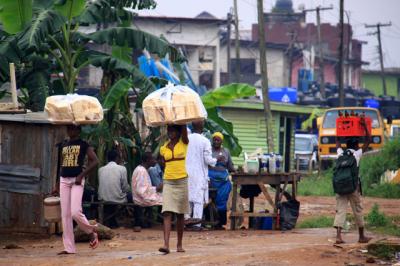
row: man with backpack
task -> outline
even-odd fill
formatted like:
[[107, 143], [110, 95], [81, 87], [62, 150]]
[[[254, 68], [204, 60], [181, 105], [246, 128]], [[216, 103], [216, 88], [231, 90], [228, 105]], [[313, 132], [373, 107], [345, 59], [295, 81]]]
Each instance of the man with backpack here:
[[359, 163], [363, 153], [366, 151], [370, 143], [370, 134], [366, 125], [365, 119], [361, 119], [360, 123], [365, 130], [365, 136], [364, 143], [361, 149], [359, 147], [359, 142], [358, 137], [349, 137], [346, 141], [346, 150], [342, 149], [339, 138], [336, 138], [336, 143], [338, 158], [334, 169], [333, 182], [334, 191], [336, 194], [336, 213], [334, 223], [334, 227], [337, 229], [336, 244], [340, 244], [344, 243], [341, 234], [346, 218], [346, 211], [349, 201], [351, 206], [359, 232], [359, 243], [367, 243], [371, 238], [365, 236], [364, 229], [363, 209], [361, 203], [361, 185], [358, 174], [359, 168]]

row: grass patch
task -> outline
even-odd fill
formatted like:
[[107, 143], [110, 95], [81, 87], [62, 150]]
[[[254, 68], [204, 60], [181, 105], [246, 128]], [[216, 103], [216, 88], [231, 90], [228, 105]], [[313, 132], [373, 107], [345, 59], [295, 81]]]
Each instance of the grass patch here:
[[303, 177], [301, 181], [298, 186], [298, 195], [307, 196], [334, 196], [332, 181], [333, 169], [329, 169], [323, 172], [322, 172], [320, 176], [316, 174], [315, 174], [308, 176]]
[[372, 185], [370, 188], [366, 188], [365, 191], [365, 196], [383, 198], [400, 198], [400, 185], [398, 184], [383, 183], [383, 184], [376, 185]]
[[321, 228], [332, 227], [333, 225], [334, 218], [333, 217], [323, 216], [319, 216], [317, 217], [313, 217], [305, 219], [299, 223], [298, 223], [296, 227], [299, 228]]
[[369, 230], [378, 233], [387, 235], [400, 236], [400, 226], [399, 228], [400, 221], [400, 217], [398, 216], [390, 217], [379, 211], [379, 205], [375, 203], [373, 207], [366, 217], [367, 227]]

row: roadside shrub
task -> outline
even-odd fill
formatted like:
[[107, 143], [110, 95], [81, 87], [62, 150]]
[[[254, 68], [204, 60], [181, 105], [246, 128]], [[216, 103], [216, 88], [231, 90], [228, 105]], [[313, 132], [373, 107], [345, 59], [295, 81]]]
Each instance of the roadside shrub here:
[[366, 218], [367, 222], [369, 226], [378, 227], [382, 227], [387, 225], [389, 221], [385, 214], [379, 211], [379, 205], [375, 203], [371, 210], [368, 214]]
[[[366, 192], [370, 190], [375, 185], [379, 185], [382, 174], [387, 170], [396, 170], [400, 168], [400, 137], [398, 137], [393, 140], [386, 143], [380, 153], [376, 155], [366, 156], [362, 157], [360, 164], [360, 170], [359, 174], [361, 178], [363, 189]], [[387, 186], [383, 188], [387, 190]], [[394, 187], [390, 189], [395, 189]]]
[[400, 198], [400, 184], [396, 184], [384, 183], [371, 187], [373, 188], [368, 188], [367, 187], [365, 191], [363, 191], [364, 195], [370, 197], [389, 198]]

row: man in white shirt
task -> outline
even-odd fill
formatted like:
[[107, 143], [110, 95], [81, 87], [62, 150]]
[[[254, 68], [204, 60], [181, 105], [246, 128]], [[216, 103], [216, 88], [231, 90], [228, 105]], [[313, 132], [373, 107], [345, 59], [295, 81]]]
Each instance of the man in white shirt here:
[[[341, 231], [344, 225], [346, 218], [346, 211], [349, 201], [351, 206], [359, 232], [359, 243], [367, 243], [371, 238], [365, 236], [364, 232], [364, 228], [363, 209], [361, 203], [361, 186], [360, 182], [357, 190], [350, 194], [342, 195], [336, 194], [336, 213], [334, 223], [334, 227], [337, 229], [336, 244], [340, 244], [344, 243], [341, 235]], [[363, 153], [366, 151], [370, 143], [370, 134], [368, 130], [364, 119], [362, 119], [361, 124], [365, 130], [365, 138], [364, 143], [361, 149], [359, 147], [359, 142], [357, 137], [352, 137], [347, 139], [346, 144], [346, 150], [350, 150], [354, 156], [357, 162], [357, 167], [359, 167], [359, 163]], [[338, 156], [342, 156], [344, 152], [341, 146], [339, 138], [337, 136], [336, 140], [336, 144]]]
[[208, 173], [208, 166], [215, 166], [217, 161], [218, 160], [212, 157], [211, 143], [207, 138], [202, 135], [204, 125], [204, 121], [192, 122], [193, 129], [193, 133], [188, 136], [189, 142], [186, 159], [186, 169], [188, 174], [189, 192], [189, 199], [191, 214], [186, 216], [186, 224], [195, 224], [192, 230], [202, 230], [200, 221], [202, 220], [203, 214], [204, 204], [208, 202], [208, 184], [209, 180]]
[[[127, 203], [127, 196], [130, 189], [127, 179], [127, 171], [125, 167], [116, 163], [120, 160], [117, 150], [112, 150], [107, 153], [108, 164], [98, 169], [98, 173], [99, 185], [98, 194], [99, 200], [116, 203]], [[104, 214], [107, 216], [115, 211], [115, 206], [111, 205], [104, 205]], [[115, 222], [115, 217], [111, 217], [109, 223], [110, 227], [118, 227], [116, 220]]]

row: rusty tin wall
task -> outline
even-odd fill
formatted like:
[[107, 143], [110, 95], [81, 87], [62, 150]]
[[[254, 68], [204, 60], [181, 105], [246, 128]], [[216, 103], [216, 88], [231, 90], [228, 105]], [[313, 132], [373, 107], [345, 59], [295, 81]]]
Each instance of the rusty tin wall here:
[[41, 233], [46, 230], [46, 223], [43, 218], [43, 199], [51, 190], [56, 180], [57, 164], [57, 149], [55, 145], [65, 139], [65, 129], [61, 126], [56, 126], [49, 124], [21, 123], [21, 122], [0, 121], [0, 164], [27, 165], [40, 169], [41, 178], [40, 191], [40, 195], [0, 191], [0, 231], [23, 232]]

